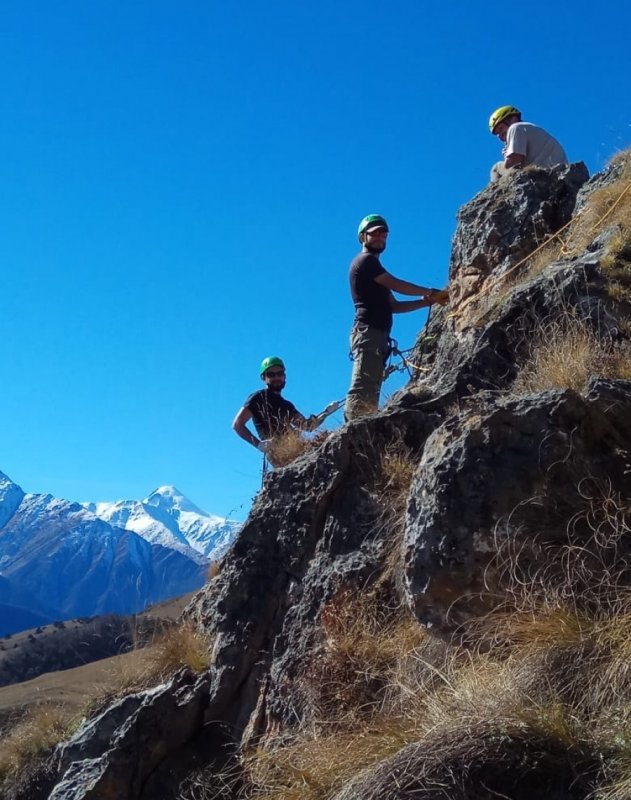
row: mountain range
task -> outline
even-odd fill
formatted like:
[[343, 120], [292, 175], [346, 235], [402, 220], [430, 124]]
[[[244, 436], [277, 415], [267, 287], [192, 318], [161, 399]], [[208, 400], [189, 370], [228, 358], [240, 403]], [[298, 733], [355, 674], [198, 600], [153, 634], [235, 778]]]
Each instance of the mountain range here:
[[240, 523], [208, 514], [197, 507], [172, 486], [160, 487], [142, 501], [98, 502], [81, 504], [56, 498], [49, 494], [28, 494], [0, 471], [0, 636], [47, 622], [112, 613], [125, 614], [136, 613], [150, 604], [192, 591], [203, 585], [210, 562], [220, 557], [232, 540]]

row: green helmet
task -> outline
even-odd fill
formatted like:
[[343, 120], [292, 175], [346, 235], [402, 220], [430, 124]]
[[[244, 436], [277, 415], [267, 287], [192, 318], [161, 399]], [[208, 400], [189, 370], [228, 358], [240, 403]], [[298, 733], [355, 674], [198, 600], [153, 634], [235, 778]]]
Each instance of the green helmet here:
[[265, 357], [261, 363], [260, 368], [260, 377], [263, 377], [266, 371], [270, 368], [274, 366], [279, 366], [284, 369], [285, 369], [284, 363], [280, 357], [276, 356]]
[[389, 231], [389, 227], [385, 218], [377, 214], [371, 214], [364, 217], [361, 221], [358, 228], [358, 237], [361, 243], [362, 239], [362, 234], [366, 232], [369, 229], [378, 227], [385, 228], [386, 231]]

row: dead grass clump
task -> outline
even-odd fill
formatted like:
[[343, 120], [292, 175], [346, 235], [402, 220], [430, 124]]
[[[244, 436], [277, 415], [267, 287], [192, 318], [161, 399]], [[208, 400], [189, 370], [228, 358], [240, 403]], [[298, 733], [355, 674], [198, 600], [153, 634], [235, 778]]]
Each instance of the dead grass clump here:
[[270, 442], [269, 450], [266, 455], [269, 462], [275, 467], [284, 467], [291, 463], [301, 456], [317, 448], [325, 441], [329, 434], [327, 431], [321, 431], [309, 438], [303, 432], [290, 428], [284, 432], [274, 437]]
[[399, 661], [421, 644], [428, 635], [406, 610], [387, 606], [378, 590], [374, 589], [363, 594], [341, 591], [323, 607], [320, 618], [321, 628], [321, 642], [302, 679], [302, 692], [306, 700], [306, 722], [312, 726], [349, 726], [359, 719], [368, 719], [378, 711], [383, 703], [385, 690], [391, 683]]
[[322, 737], [312, 736], [296, 739], [292, 744], [270, 751], [258, 748], [246, 753], [243, 759], [244, 774], [247, 788], [244, 796], [258, 800], [325, 800], [333, 797], [364, 770], [397, 753], [414, 738], [404, 720], [380, 719], [356, 732], [339, 732]]
[[403, 555], [402, 544], [405, 522], [405, 515], [410, 488], [419, 462], [419, 456], [406, 445], [398, 436], [391, 442], [385, 445], [381, 451], [376, 474], [375, 491], [379, 513], [378, 523], [387, 533], [386, 541], [387, 551], [385, 555], [385, 563], [381, 582], [390, 581], [397, 581], [401, 573], [400, 567]]
[[185, 667], [197, 672], [207, 670], [210, 664], [210, 644], [207, 638], [201, 634], [191, 624], [169, 625], [157, 636], [152, 643], [117, 659], [113, 665], [108, 685], [97, 692], [86, 708], [86, 715], [91, 716], [97, 714], [115, 700], [128, 694], [143, 691], [155, 686], [180, 669]]
[[396, 441], [385, 446], [381, 454], [381, 460], [379, 472], [380, 477], [377, 488], [385, 515], [391, 520], [395, 520], [398, 526], [402, 525], [411, 484], [418, 465], [418, 456], [401, 441]]
[[576, 219], [566, 243], [566, 249], [569, 255], [575, 255], [585, 249], [597, 234], [606, 227], [616, 226], [620, 232], [621, 242], [631, 243], [631, 148], [617, 154], [610, 162], [611, 167], [619, 166], [620, 173], [618, 178], [607, 185], [590, 193], [580, 214]]
[[16, 777], [35, 760], [39, 760], [51, 752], [53, 748], [67, 736], [76, 724], [76, 720], [61, 706], [41, 705], [26, 715], [8, 732], [3, 735], [0, 747], [0, 783]]
[[196, 672], [202, 672], [210, 666], [209, 643], [208, 638], [199, 633], [194, 627], [188, 624], [182, 624], [168, 629], [155, 641], [150, 650], [151, 656], [149, 670], [154, 676], [165, 677], [184, 667], [188, 668]]
[[590, 377], [625, 378], [631, 377], [631, 352], [628, 346], [617, 345], [605, 340], [575, 314], [569, 311], [559, 318], [542, 323], [529, 349], [528, 357], [512, 387], [512, 394], [518, 395], [560, 388], [570, 388], [582, 394]]

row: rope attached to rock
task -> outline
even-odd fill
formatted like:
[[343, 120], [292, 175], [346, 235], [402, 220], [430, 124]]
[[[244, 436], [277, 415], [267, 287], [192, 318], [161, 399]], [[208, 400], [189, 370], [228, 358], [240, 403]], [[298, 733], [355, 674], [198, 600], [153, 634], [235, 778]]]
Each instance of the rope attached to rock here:
[[[481, 291], [465, 300], [458, 309], [451, 312], [446, 316], [449, 318], [456, 318], [460, 316], [462, 312], [471, 302], [485, 296], [494, 288], [502, 282], [511, 274], [557, 238], [561, 238], [561, 233], [578, 220], [580, 216], [584, 211], [586, 207], [584, 206], [563, 226], [559, 230], [552, 234], [540, 245], [526, 256], [519, 261], [506, 272], [497, 277], [495, 280], [487, 284]], [[594, 233], [613, 211], [621, 201], [625, 195], [631, 188], [631, 182], [629, 182], [612, 205], [594, 224], [590, 230], [590, 236]], [[563, 243], [562, 254], [567, 254], [566, 248], [571, 236]]]

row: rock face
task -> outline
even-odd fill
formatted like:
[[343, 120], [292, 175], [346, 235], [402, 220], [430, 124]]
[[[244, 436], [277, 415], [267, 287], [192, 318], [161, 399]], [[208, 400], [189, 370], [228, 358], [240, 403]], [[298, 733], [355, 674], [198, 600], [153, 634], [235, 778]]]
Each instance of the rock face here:
[[453, 303], [460, 305], [466, 300], [478, 296], [485, 282], [492, 275], [497, 278], [527, 256], [551, 234], [555, 233], [570, 220], [575, 206], [577, 193], [589, 176], [583, 162], [548, 170], [531, 167], [489, 186], [458, 212], [458, 227], [453, 243], [450, 268], [450, 291]]
[[[585, 390], [558, 389], [528, 394], [511, 391], [541, 321], [570, 312], [610, 345], [625, 342], [624, 305], [610, 299], [602, 266], [606, 237], [596, 237], [584, 254], [552, 263], [542, 271], [494, 294], [494, 303], [482, 305], [474, 297], [570, 219], [578, 191], [587, 176], [582, 164], [556, 170], [526, 170], [485, 190], [460, 212], [450, 272], [454, 302], [436, 315], [419, 339], [414, 361], [427, 369], [378, 414], [352, 422], [330, 436], [318, 450], [267, 476], [248, 519], [214, 579], [195, 597], [186, 614], [211, 638], [212, 669], [195, 682], [189, 674], [177, 676], [169, 686], [127, 699], [89, 723], [59, 751], [50, 771], [54, 800], [115, 797], [121, 800], [176, 800], [181, 783], [192, 770], [221, 761], [227, 743], [236, 751], [255, 741], [265, 742], [302, 721], [308, 703], [301, 680], [321, 642], [320, 618], [326, 603], [348, 591], [361, 593], [379, 583], [394, 602], [404, 602], [424, 625], [446, 638], [486, 607], [485, 590], [502, 595], [504, 576], [495, 559], [504, 544], [528, 547], [532, 564], [542, 557], [535, 544], [543, 536], [552, 545], [571, 534], [586, 548], [593, 532], [588, 510], [601, 496], [628, 493], [631, 464], [631, 381], [593, 377]], [[415, 774], [439, 775], [437, 755], [412, 747], [341, 793], [338, 800], [360, 797], [439, 797], [411, 783], [409, 793], [395, 791], [400, 770], [416, 763]], [[560, 756], [550, 754], [559, 767], [554, 797], [584, 797], [587, 791]], [[403, 507], [392, 477], [392, 460], [404, 452], [410, 472], [403, 491]], [[493, 753], [501, 741], [482, 730], [479, 739]], [[159, 718], [166, 713], [184, 722], [168, 731]], [[539, 755], [524, 749], [523, 765], [536, 765]], [[523, 783], [521, 798], [538, 794], [534, 784]], [[628, 567], [613, 563], [620, 580], [628, 580]], [[487, 796], [507, 786], [495, 776]], [[508, 744], [518, 749], [521, 733]]]

